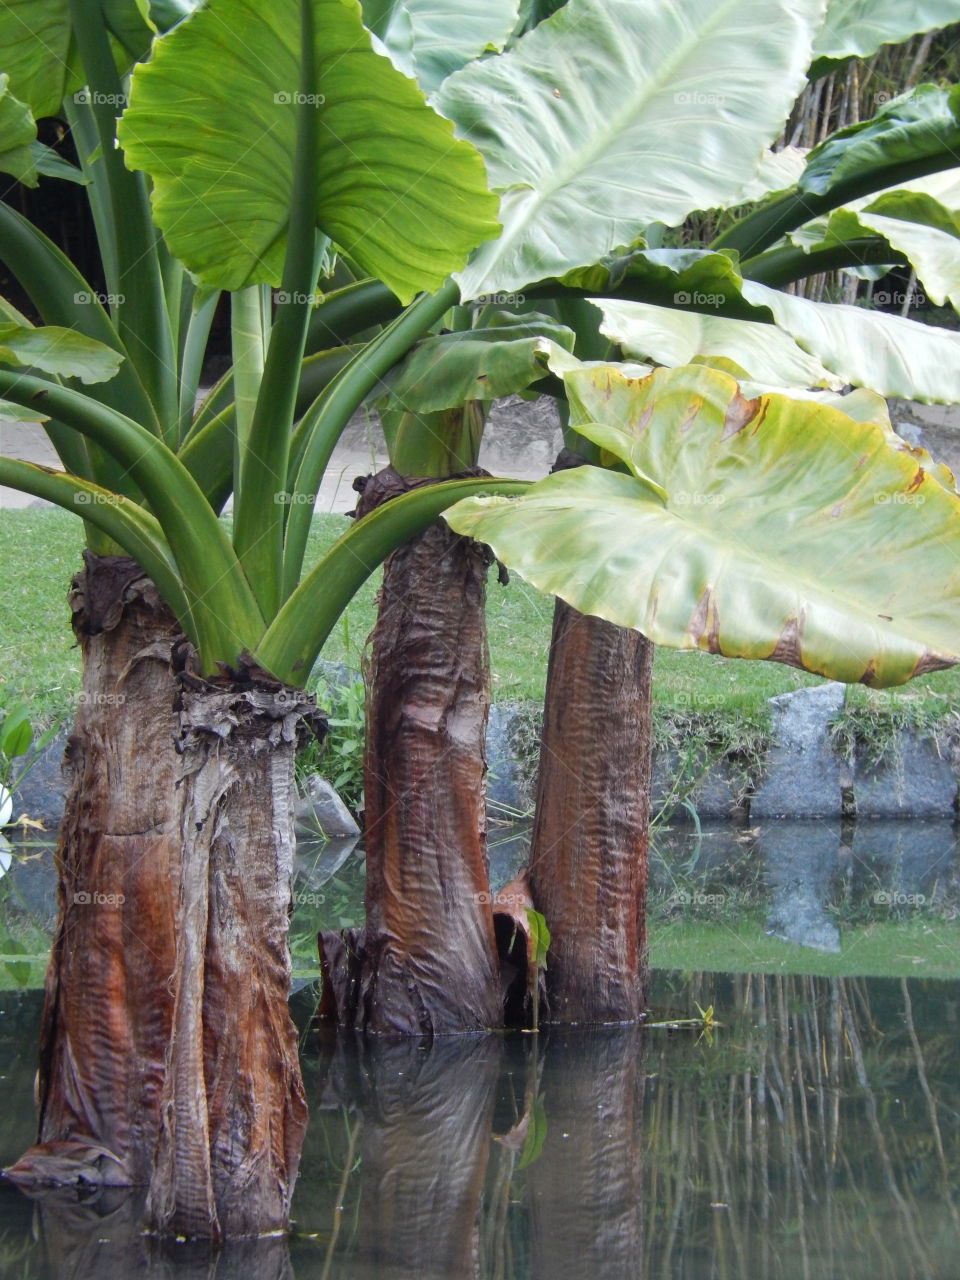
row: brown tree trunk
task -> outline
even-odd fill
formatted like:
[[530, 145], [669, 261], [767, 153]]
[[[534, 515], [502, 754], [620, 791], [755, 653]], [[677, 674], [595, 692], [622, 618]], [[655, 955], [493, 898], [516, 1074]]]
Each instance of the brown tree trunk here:
[[[386, 563], [377, 622], [370, 641], [365, 769], [366, 924], [362, 930], [321, 936], [321, 961], [325, 978], [324, 1012], [341, 1022], [371, 1031], [418, 1035], [482, 1030], [501, 1023], [499, 983], [485, 847], [485, 736], [489, 697], [489, 669], [484, 610], [488, 552], [438, 523], [396, 551]], [[409, 486], [390, 470], [366, 486], [363, 507], [367, 510]]]
[[174, 748], [177, 720], [170, 652], [182, 638], [179, 626], [143, 572], [127, 557], [95, 557], [88, 552], [71, 594], [74, 630], [83, 655], [83, 687], [64, 761], [69, 783], [57, 854], [59, 914], [46, 981], [38, 1080], [39, 1142], [88, 1144], [111, 1154], [98, 1158], [105, 1179], [126, 1184], [146, 1184], [159, 1129], [160, 1099], [172, 1018], [166, 986], [176, 965], [175, 912], [179, 842], [175, 822], [177, 757]]
[[529, 879], [536, 908], [543, 913], [552, 935], [546, 974], [549, 1009], [541, 1018], [568, 1023], [624, 1022], [638, 1019], [645, 1011], [646, 987], [645, 923], [650, 783], [652, 646], [641, 634], [578, 612], [558, 598], [555, 607]]
[[126, 558], [89, 559], [72, 596], [75, 630], [84, 653], [84, 689], [67, 754], [71, 780], [58, 852], [60, 914], [47, 978], [41, 1041], [39, 1141], [11, 1171], [21, 1182], [147, 1186], [148, 1223], [159, 1233], [214, 1239], [278, 1231], [286, 1226], [306, 1117], [294, 1029], [287, 1008], [290, 971], [287, 937], [293, 851], [293, 767], [298, 725], [318, 718], [312, 700], [248, 667], [205, 682], [187, 669], [194, 654], [148, 579]]
[[273, 681], [253, 667], [209, 681], [181, 672], [178, 817], [181, 857], [177, 898], [176, 963], [167, 985], [172, 1021], [160, 1101], [161, 1126], [147, 1203], [148, 1219], [159, 1233], [213, 1238], [261, 1235], [286, 1229], [307, 1118], [295, 1029], [289, 1013], [290, 959], [287, 940], [294, 850], [293, 793], [295, 753], [300, 725], [318, 716], [309, 696]]

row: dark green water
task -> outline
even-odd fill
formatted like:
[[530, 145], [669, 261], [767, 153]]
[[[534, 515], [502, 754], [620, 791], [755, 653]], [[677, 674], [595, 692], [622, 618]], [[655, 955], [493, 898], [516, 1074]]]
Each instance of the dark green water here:
[[[960, 1272], [960, 994], [955, 984], [925, 980], [658, 973], [652, 998], [659, 1018], [687, 1016], [711, 1005], [721, 1025], [709, 1037], [694, 1029], [605, 1029], [365, 1046], [355, 1038], [319, 1033], [311, 1023], [311, 989], [295, 997], [311, 1119], [294, 1206], [294, 1239], [244, 1244], [213, 1260], [179, 1245], [160, 1251], [139, 1236], [136, 1197], [115, 1192], [85, 1200], [60, 1194], [31, 1199], [0, 1185], [0, 1276], [5, 1277], [254, 1277], [527, 1280], [618, 1280], [622, 1277], [892, 1277], [956, 1277]], [[0, 993], [1, 1162], [15, 1158], [33, 1139], [32, 1084], [40, 993]]]

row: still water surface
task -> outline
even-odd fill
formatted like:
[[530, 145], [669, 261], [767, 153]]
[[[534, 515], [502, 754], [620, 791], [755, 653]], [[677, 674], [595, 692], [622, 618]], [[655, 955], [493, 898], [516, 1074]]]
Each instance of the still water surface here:
[[[294, 997], [311, 1119], [294, 1206], [295, 1237], [236, 1247], [214, 1261], [181, 1245], [161, 1253], [138, 1234], [136, 1197], [114, 1191], [84, 1200], [58, 1193], [31, 1199], [0, 1185], [0, 1277], [178, 1277], [433, 1280], [625, 1280], [629, 1277], [942, 1278], [960, 1276], [960, 994], [955, 984], [930, 980], [661, 973], [655, 974], [653, 997], [658, 1022], [688, 1016], [712, 1005], [720, 1027], [577, 1030], [374, 1045], [320, 1031], [312, 1024], [313, 988]], [[15, 1159], [33, 1138], [32, 1091], [40, 992], [0, 992], [0, 1162]]]

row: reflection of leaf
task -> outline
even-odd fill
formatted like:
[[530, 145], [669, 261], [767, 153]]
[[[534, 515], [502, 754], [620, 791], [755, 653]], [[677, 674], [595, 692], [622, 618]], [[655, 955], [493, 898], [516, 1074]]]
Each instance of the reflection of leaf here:
[[544, 1104], [540, 1097], [533, 1099], [530, 1115], [530, 1119], [524, 1144], [517, 1166], [518, 1171], [532, 1164], [540, 1157], [547, 1134], [548, 1126]]

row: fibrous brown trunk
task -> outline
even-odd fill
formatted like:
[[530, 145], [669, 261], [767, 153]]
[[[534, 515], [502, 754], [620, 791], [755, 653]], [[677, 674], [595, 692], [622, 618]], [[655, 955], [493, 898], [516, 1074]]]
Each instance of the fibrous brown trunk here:
[[158, 1231], [197, 1237], [256, 1235], [286, 1229], [307, 1118], [295, 1029], [288, 1010], [290, 971], [288, 936], [294, 845], [293, 799], [294, 765], [299, 728], [306, 721], [317, 723], [316, 707], [308, 696], [248, 667], [211, 682], [180, 673], [178, 812], [180, 848], [176, 965], [169, 986], [174, 1031], [167, 1046], [161, 1105], [161, 1127], [148, 1198], [148, 1217]]
[[[488, 553], [439, 522], [395, 552], [386, 562], [377, 623], [370, 639], [365, 770], [366, 924], [362, 930], [321, 936], [321, 960], [325, 982], [324, 1012], [341, 1022], [377, 1032], [431, 1034], [480, 1030], [501, 1024], [500, 993], [485, 847], [485, 738], [489, 696], [489, 671], [484, 610]], [[369, 509], [408, 486], [390, 470], [367, 484], [362, 508]]]
[[648, 846], [651, 736], [650, 704], [653, 646], [638, 633], [581, 613], [558, 599], [555, 606], [529, 879], [536, 907], [544, 916], [552, 935], [546, 974], [549, 1011], [540, 1015], [553, 1021], [593, 1023], [633, 1021], [644, 1013], [646, 981], [645, 922]]
[[306, 1118], [295, 1033], [287, 1007], [290, 973], [287, 935], [293, 854], [293, 768], [298, 726], [317, 722], [316, 708], [306, 694], [279, 684], [249, 665], [208, 681], [190, 672], [195, 656], [151, 584], [130, 560], [89, 561], [74, 587], [74, 626], [84, 653], [84, 689], [67, 755], [72, 778], [58, 852], [60, 912], [47, 980], [41, 1044], [39, 1141], [12, 1170], [21, 1182], [147, 1186], [147, 1224], [158, 1233], [206, 1239], [263, 1234], [285, 1228]]
[[141, 1185], [147, 1183], [158, 1133], [165, 1053], [171, 1030], [170, 1000], [165, 988], [176, 965], [175, 912], [179, 842], [175, 823], [177, 757], [174, 748], [177, 720], [170, 652], [182, 638], [179, 626], [148, 579], [130, 559], [86, 555], [86, 568], [74, 581], [71, 602], [74, 630], [83, 655], [83, 687], [64, 762], [69, 782], [57, 853], [59, 914], [46, 981], [38, 1080], [39, 1142], [88, 1144], [112, 1154], [98, 1159], [105, 1181]]

